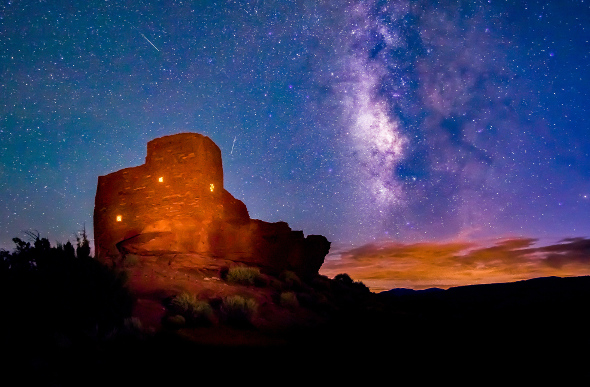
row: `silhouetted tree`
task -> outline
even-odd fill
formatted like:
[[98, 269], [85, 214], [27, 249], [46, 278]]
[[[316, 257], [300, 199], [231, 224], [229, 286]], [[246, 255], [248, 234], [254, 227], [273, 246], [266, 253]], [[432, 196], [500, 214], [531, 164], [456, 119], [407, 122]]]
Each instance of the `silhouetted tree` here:
[[5, 273], [9, 270], [10, 264], [10, 254], [7, 250], [0, 249], [0, 275], [4, 274]]
[[21, 254], [26, 253], [31, 247], [30, 243], [24, 241], [17, 237], [13, 238], [12, 239], [16, 246], [16, 253], [20, 255]]
[[334, 279], [335, 282], [345, 286], [345, 287], [349, 289], [353, 289], [362, 293], [369, 293], [370, 289], [361, 281], [354, 281], [347, 273], [342, 273], [335, 276]]
[[87, 236], [85, 228], [85, 224], [84, 226], [80, 236], [76, 236], [77, 241], [76, 254], [77, 258], [83, 259], [88, 258], [90, 258], [90, 245]]
[[[12, 342], [16, 348], [23, 347], [22, 340], [26, 340], [31, 346], [51, 341], [55, 334], [64, 335], [70, 340], [84, 340], [90, 335], [104, 335], [121, 324], [125, 318], [130, 316], [133, 300], [125, 285], [125, 277], [90, 257], [90, 249], [85, 228], [79, 238], [77, 249], [70, 242], [53, 248], [47, 238], [41, 238], [38, 233], [26, 232], [33, 242], [26, 242], [19, 238], [13, 238], [16, 247], [12, 253], [0, 249], [0, 302], [3, 316], [0, 320], [0, 345], [4, 337]], [[75, 250], [79, 258], [87, 259], [76, 259]]]
[[33, 243], [34, 248], [36, 253], [38, 254], [40, 253], [49, 251], [51, 247], [50, 244], [49, 240], [46, 238], [41, 238], [39, 232], [35, 230], [35, 232], [29, 230], [24, 232], [29, 238]]
[[49, 240], [46, 238], [39, 238], [35, 240], [34, 246], [37, 252], [37, 253], [48, 252], [51, 248]]
[[337, 274], [333, 279], [347, 285], [352, 285], [354, 282], [350, 276], [346, 273], [340, 273], [342, 274]]
[[67, 258], [74, 258], [75, 256], [75, 249], [69, 239], [63, 247], [64, 255]]
[[12, 239], [15, 244], [15, 252], [10, 256], [9, 261], [9, 266], [11, 270], [16, 271], [26, 271], [31, 269], [34, 265], [33, 263], [34, 247], [31, 246], [30, 242], [26, 242], [19, 238], [16, 237]]

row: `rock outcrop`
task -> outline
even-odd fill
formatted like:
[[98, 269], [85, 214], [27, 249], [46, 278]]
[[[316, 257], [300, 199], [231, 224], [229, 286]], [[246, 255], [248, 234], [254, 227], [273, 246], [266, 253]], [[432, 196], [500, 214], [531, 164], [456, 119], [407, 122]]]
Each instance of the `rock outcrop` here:
[[[197, 266], [205, 262], [238, 262], [256, 266], [271, 271], [291, 270], [303, 276], [317, 274], [331, 245], [324, 236], [316, 235], [304, 236], [302, 231], [294, 231], [284, 222], [272, 223], [251, 219], [244, 203], [234, 198], [224, 187], [221, 151], [213, 141], [207, 137], [196, 133], [182, 133], [151, 140], [147, 146], [146, 163], [136, 167], [128, 168], [99, 177], [95, 201], [94, 218], [95, 253], [98, 259], [108, 263], [117, 264], [127, 253], [142, 256], [185, 255]], [[184, 262], [184, 267], [192, 263]]]

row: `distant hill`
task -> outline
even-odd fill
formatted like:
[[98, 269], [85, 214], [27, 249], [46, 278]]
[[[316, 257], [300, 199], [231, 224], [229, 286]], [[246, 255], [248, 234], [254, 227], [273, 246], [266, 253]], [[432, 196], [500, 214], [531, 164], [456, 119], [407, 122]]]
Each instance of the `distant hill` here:
[[432, 288], [417, 290], [406, 288], [395, 288], [390, 290], [378, 293], [382, 296], [404, 296], [430, 293], [444, 291], [444, 289], [438, 288]]
[[[416, 290], [401, 288], [378, 293], [378, 298], [399, 305], [404, 304], [412, 310], [421, 310], [421, 313], [434, 314], [454, 315], [459, 314], [465, 316], [474, 314], [507, 313], [513, 313], [523, 316], [530, 312], [545, 313], [552, 312], [585, 313], [585, 308], [581, 307], [590, 300], [590, 275], [579, 277], [544, 277], [508, 283], [498, 283], [453, 287], [445, 290], [437, 288], [433, 288], [422, 290]], [[423, 309], [426, 303], [430, 306], [428, 310]]]
[[590, 314], [588, 310], [590, 303], [590, 276], [575, 277], [546, 277], [514, 282], [453, 287], [445, 290], [435, 288], [419, 291], [396, 289], [376, 294], [378, 298], [401, 316], [409, 330], [422, 335], [422, 341], [430, 347], [443, 346], [463, 350], [480, 351], [484, 348], [508, 349], [532, 356], [543, 354], [550, 356], [546, 351], [550, 349], [570, 355], [569, 351], [578, 346], [586, 348], [590, 343]]

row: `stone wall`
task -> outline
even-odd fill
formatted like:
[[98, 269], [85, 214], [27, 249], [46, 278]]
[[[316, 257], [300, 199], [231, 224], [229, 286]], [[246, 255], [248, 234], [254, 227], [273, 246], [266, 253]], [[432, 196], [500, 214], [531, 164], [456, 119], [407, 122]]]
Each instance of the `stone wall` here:
[[302, 232], [292, 231], [285, 222], [271, 223], [250, 219], [246, 206], [224, 189], [221, 153], [216, 144], [208, 137], [195, 133], [183, 133], [155, 139], [148, 143], [146, 163], [137, 167], [127, 168], [98, 178], [94, 214], [95, 253], [98, 259], [115, 264], [127, 252], [149, 255], [168, 253], [199, 253], [209, 257], [246, 263], [277, 270], [289, 269], [302, 273], [317, 273], [329, 249], [329, 242], [322, 236], [304, 237]]

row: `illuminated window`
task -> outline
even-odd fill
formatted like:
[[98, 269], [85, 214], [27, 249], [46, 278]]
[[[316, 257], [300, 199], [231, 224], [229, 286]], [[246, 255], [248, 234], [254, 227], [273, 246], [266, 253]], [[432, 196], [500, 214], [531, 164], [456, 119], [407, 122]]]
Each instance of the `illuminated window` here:
[[213, 192], [214, 190], [214, 184], [210, 184], [210, 191]]
[[158, 182], [162, 183], [163, 181], [163, 177], [159, 177], [158, 180]]
[[123, 221], [122, 220], [122, 215], [117, 215], [116, 217], [116, 221], [119, 222]]

